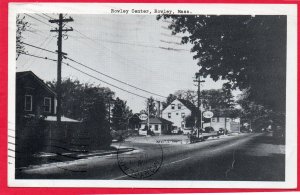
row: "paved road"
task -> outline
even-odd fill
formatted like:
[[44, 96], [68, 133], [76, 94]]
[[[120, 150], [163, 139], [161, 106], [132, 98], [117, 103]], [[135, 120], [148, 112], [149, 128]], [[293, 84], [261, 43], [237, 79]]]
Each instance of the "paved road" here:
[[46, 178], [67, 179], [72, 178], [95, 179], [136, 179], [159, 180], [227, 180], [284, 181], [284, 145], [280, 144], [270, 136], [266, 134], [242, 134], [235, 136], [228, 136], [218, 139], [206, 140], [208, 141], [193, 144], [181, 145], [153, 144], [125, 142], [119, 145], [122, 147], [132, 147], [137, 149], [128, 153], [114, 154], [107, 156], [92, 157], [88, 159], [83, 159], [71, 162], [58, 163], [41, 167], [24, 170], [18, 176], [18, 178]]

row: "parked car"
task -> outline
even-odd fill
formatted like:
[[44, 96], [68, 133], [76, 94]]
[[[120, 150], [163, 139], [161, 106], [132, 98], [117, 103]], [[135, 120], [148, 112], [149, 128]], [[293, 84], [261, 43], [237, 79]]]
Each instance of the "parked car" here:
[[220, 128], [218, 131], [218, 135], [223, 135], [227, 134], [227, 130], [223, 129], [225, 128]]
[[209, 133], [214, 131], [214, 128], [210, 126], [209, 127], [205, 127], [204, 129], [204, 133]]
[[174, 129], [170, 132], [173, 134], [178, 134], [179, 129]]

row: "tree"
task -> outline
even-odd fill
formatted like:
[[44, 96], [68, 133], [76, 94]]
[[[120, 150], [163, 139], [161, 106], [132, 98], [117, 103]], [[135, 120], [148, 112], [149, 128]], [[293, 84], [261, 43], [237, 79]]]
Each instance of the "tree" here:
[[154, 98], [152, 97], [151, 97], [147, 99], [146, 102], [146, 114], [148, 114], [149, 112], [150, 117], [155, 117], [157, 114], [157, 110]]
[[228, 109], [232, 108], [234, 103], [233, 98], [233, 96], [231, 92], [224, 89], [211, 89], [209, 90], [205, 90], [201, 91], [201, 99], [203, 107], [208, 109], [209, 108], [216, 110]]
[[251, 128], [255, 131], [259, 131], [263, 128], [265, 128], [270, 125], [279, 125], [283, 127], [285, 123], [285, 113], [271, 110], [263, 105], [261, 105], [247, 99], [247, 91], [245, 91], [242, 96], [241, 96], [237, 102], [242, 107], [241, 112], [242, 120], [246, 122], [251, 123]]
[[112, 110], [112, 125], [115, 130], [124, 130], [127, 128], [129, 121], [129, 117], [132, 116], [132, 112], [126, 104], [126, 101], [124, 101], [118, 98], [116, 98], [116, 100], [114, 102], [114, 106]]
[[[107, 105], [109, 100], [113, 98], [114, 94], [109, 88], [102, 87], [86, 83], [84, 84], [77, 80], [65, 79], [67, 80], [62, 81], [62, 114], [68, 117], [76, 119], [82, 121], [84, 125], [84, 129], [88, 131], [90, 144], [91, 148], [107, 147], [111, 144], [112, 138], [110, 132], [108, 117], [108, 109]], [[56, 82], [55, 81], [51, 82], [47, 82], [47, 84], [54, 88], [56, 87]]]
[[95, 148], [104, 147], [104, 148], [109, 147], [112, 141], [112, 137], [110, 133], [109, 125], [109, 121], [107, 120], [106, 119], [107, 111], [105, 103], [103, 97], [100, 96], [99, 98], [94, 98], [95, 96], [98, 92], [96, 88], [92, 88], [88, 89], [85, 89], [85, 92], [90, 96], [86, 98], [84, 108], [84, 119], [85, 129], [88, 130], [90, 145], [91, 148]]
[[195, 105], [197, 105], [198, 95], [197, 97], [197, 92], [193, 90], [187, 89], [189, 90], [178, 90], [173, 94], [180, 99], [188, 100], [189, 101]]
[[165, 108], [174, 101], [177, 97], [176, 95], [170, 94], [169, 93], [168, 97], [167, 97], [165, 102], [162, 102], [162, 104], [163, 110]]
[[[233, 96], [230, 90], [228, 90], [225, 88], [221, 89], [218, 89], [202, 90], [200, 94], [201, 103], [205, 109], [206, 108], [219, 109], [228, 109], [233, 107], [234, 103]], [[177, 98], [187, 100], [194, 104], [196, 107], [197, 103], [197, 98], [198, 100], [197, 92], [193, 90], [178, 90], [173, 93], [169, 95], [163, 105], [168, 105]]]
[[21, 54], [21, 53], [25, 52], [25, 48], [23, 43], [22, 45], [23, 38], [24, 40], [23, 33], [23, 32], [27, 30], [29, 28], [30, 24], [25, 20], [25, 16], [23, 16], [23, 17], [18, 14], [16, 20], [16, 61]]
[[186, 122], [185, 126], [188, 128], [191, 128], [195, 126], [195, 123], [196, 119], [195, 121], [196, 118], [193, 112], [192, 115], [188, 115], [185, 119], [185, 124]]
[[287, 17], [282, 15], [266, 16], [252, 16], [248, 15], [240, 16], [234, 16], [230, 15], [226, 16], [190, 15], [160, 15], [156, 18], [170, 18], [172, 21], [169, 27], [172, 31], [172, 34], [183, 33], [182, 44], [190, 42], [193, 46], [190, 51], [194, 53], [193, 58], [197, 60], [200, 67], [199, 72], [201, 76], [205, 77], [209, 76], [216, 81], [220, 79], [227, 80], [225, 87], [229, 89], [234, 89], [238, 88], [241, 90], [247, 89], [249, 93], [248, 100], [255, 102], [281, 112], [285, 112], [285, 82], [286, 78], [285, 74], [286, 70], [286, 39]]

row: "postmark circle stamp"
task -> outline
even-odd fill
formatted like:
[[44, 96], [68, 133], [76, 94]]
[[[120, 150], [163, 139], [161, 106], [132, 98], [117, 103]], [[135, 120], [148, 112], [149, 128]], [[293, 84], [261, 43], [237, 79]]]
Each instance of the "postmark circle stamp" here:
[[[163, 150], [162, 145], [157, 142], [154, 137], [148, 137], [140, 138], [139, 142], [131, 141], [133, 142], [123, 142], [119, 145], [117, 153], [117, 159], [118, 165], [122, 172], [129, 177], [136, 179], [144, 179], [150, 177], [156, 173], [157, 173], [161, 166], [163, 162]], [[130, 152], [123, 152], [125, 148], [130, 148], [135, 149]], [[144, 142], [140, 139], [145, 139]]]

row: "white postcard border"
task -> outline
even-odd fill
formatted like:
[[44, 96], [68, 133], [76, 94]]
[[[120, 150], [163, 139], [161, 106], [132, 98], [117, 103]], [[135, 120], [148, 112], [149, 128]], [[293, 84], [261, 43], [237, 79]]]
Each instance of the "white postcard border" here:
[[[165, 188], [275, 188], [296, 188], [297, 184], [297, 5], [295, 4], [160, 4], [154, 3], [148, 4], [126, 3], [9, 3], [9, 29], [8, 76], [8, 128], [14, 128], [15, 116], [15, 93], [16, 51], [15, 46], [16, 38], [16, 28], [15, 26], [17, 13], [54, 13], [85, 14], [111, 14], [111, 8], [134, 9], [145, 9], [152, 10], [156, 8], [172, 10], [175, 12], [179, 9], [191, 10], [192, 14], [231, 15], [287, 15], [287, 74], [286, 91], [287, 95], [286, 100], [286, 160], [285, 166], [286, 174], [286, 182], [244, 181], [153, 181], [111, 180], [87, 180], [83, 179], [79, 180], [43, 180], [15, 179], [14, 159], [7, 159], [13, 164], [8, 164], [8, 183], [9, 187], [106, 187]], [[9, 136], [13, 133], [8, 130]], [[9, 145], [9, 148], [13, 147]]]

